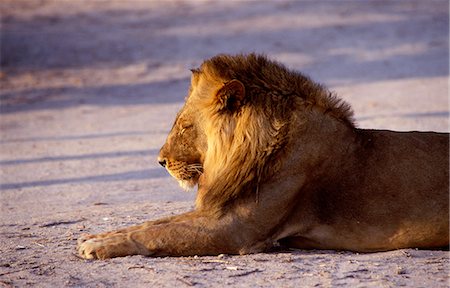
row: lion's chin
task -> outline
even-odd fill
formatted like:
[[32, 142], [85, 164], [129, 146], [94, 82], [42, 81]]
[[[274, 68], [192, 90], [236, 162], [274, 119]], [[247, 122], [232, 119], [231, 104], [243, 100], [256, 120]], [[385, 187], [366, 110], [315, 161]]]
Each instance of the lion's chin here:
[[198, 182], [192, 179], [188, 179], [190, 180], [178, 180], [178, 182], [181, 188], [182, 188], [186, 191], [190, 191], [194, 189], [194, 188], [197, 183]]

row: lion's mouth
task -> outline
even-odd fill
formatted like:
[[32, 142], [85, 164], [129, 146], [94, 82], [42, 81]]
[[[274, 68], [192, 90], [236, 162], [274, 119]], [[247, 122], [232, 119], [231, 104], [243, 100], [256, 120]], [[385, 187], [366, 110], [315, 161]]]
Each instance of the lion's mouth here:
[[181, 187], [185, 190], [190, 190], [195, 187], [198, 183], [200, 177], [203, 173], [203, 168], [202, 164], [198, 163], [189, 164], [184, 162], [179, 161], [175, 161], [171, 163], [167, 163], [166, 168], [170, 175], [176, 179]]

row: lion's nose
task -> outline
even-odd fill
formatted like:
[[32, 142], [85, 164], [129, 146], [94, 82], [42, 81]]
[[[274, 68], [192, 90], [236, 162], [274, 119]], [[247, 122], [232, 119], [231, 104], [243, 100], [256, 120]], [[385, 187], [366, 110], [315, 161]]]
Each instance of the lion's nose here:
[[166, 159], [162, 158], [158, 158], [158, 162], [162, 167], [166, 167], [167, 163]]

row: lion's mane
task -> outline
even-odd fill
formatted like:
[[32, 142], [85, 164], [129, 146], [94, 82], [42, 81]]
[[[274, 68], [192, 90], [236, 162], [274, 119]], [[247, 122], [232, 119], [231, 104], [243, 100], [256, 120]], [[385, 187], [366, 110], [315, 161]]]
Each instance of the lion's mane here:
[[289, 136], [290, 126], [293, 117], [299, 117], [295, 111], [314, 106], [349, 126], [353, 126], [353, 113], [349, 105], [322, 86], [313, 82], [306, 76], [288, 69], [281, 64], [268, 59], [264, 56], [252, 54], [237, 56], [219, 55], [204, 62], [200, 69], [202, 74], [209, 82], [224, 83], [236, 79], [244, 84], [246, 93], [238, 111], [231, 113], [224, 113], [222, 109], [223, 105], [206, 93], [199, 100], [199, 109], [203, 115], [203, 119], [207, 119], [205, 129], [208, 141], [208, 149], [204, 164], [204, 170], [208, 172], [209, 193], [197, 198], [197, 204], [202, 203], [211, 206], [222, 207], [226, 202], [252, 192], [257, 202], [259, 184], [277, 172], [277, 163], [281, 155], [282, 150]]

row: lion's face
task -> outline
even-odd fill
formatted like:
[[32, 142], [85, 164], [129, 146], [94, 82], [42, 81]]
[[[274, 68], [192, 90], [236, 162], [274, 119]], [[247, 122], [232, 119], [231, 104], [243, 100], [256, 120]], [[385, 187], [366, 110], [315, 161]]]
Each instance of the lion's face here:
[[[243, 131], [249, 126], [243, 120], [239, 128], [237, 124], [242, 115], [246, 115], [241, 108], [245, 95], [245, 88], [243, 83], [236, 79], [223, 78], [213, 74], [205, 63], [200, 69], [193, 71], [190, 89], [185, 104], [178, 114], [165, 143], [161, 149], [158, 159], [159, 163], [179, 182], [180, 186], [186, 189], [191, 188], [197, 184], [204, 171], [208, 171], [208, 180], [215, 179], [223, 167], [229, 168], [227, 161], [239, 166], [241, 161], [232, 161], [236, 155], [245, 155], [247, 141], [241, 145], [237, 142], [242, 141], [246, 137], [236, 137], [237, 141], [232, 141], [236, 135], [236, 129]], [[232, 143], [237, 143], [233, 149]]]
[[184, 106], [179, 112], [164, 145], [161, 149], [159, 154], [158, 161], [168, 171], [170, 175], [174, 177], [184, 189], [188, 189], [192, 188], [197, 184], [200, 177], [203, 172], [203, 165], [204, 157], [207, 147], [206, 137], [204, 133], [198, 111], [193, 103], [193, 94], [197, 92], [197, 80], [193, 75], [191, 86], [187, 100]]

